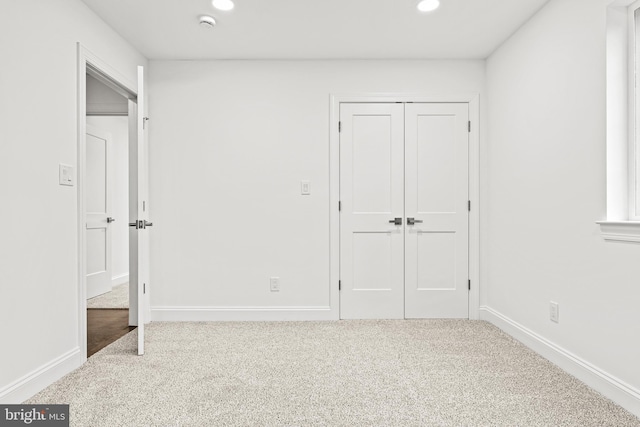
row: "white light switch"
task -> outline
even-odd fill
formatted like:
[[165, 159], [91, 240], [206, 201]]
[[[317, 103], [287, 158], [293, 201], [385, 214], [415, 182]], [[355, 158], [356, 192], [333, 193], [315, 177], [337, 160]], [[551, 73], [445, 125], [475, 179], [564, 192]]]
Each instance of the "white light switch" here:
[[556, 323], [559, 323], [559, 304], [556, 302], [551, 301], [550, 304], [550, 320]]
[[74, 185], [74, 170], [73, 166], [63, 164], [59, 164], [59, 185], [72, 186]]
[[279, 292], [280, 290], [280, 286], [279, 277], [271, 277], [270, 280], [270, 291], [273, 292]]
[[310, 195], [310, 182], [308, 181], [301, 181], [301, 194], [304, 195]]

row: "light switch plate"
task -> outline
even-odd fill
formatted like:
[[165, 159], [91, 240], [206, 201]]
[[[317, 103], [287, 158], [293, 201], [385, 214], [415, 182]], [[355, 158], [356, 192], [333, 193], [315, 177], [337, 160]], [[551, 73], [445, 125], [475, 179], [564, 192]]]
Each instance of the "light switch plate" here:
[[301, 181], [301, 194], [304, 195], [310, 195], [310, 182], [308, 181]]
[[280, 290], [280, 281], [279, 283], [280, 278], [278, 277], [271, 277], [270, 280], [270, 291], [273, 292], [279, 292]]
[[550, 304], [550, 319], [552, 322], [559, 323], [559, 305], [557, 302], [551, 301]]
[[59, 184], [66, 186], [74, 186], [74, 167], [69, 165], [59, 164]]

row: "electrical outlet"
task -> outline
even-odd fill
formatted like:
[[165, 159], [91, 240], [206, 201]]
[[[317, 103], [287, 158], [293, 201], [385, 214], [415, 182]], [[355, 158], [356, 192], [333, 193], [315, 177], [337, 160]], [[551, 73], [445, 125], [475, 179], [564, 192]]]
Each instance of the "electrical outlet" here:
[[279, 292], [280, 290], [280, 286], [279, 277], [271, 277], [270, 280], [270, 291], [273, 292]]
[[550, 304], [550, 320], [556, 323], [559, 323], [559, 304], [556, 302], [551, 301]]

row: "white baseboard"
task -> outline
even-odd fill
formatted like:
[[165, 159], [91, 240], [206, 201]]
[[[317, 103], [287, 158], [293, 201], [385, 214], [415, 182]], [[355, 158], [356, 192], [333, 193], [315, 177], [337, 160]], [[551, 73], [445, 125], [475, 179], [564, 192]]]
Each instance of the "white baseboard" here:
[[164, 307], [158, 306], [151, 308], [151, 320], [154, 321], [304, 321], [337, 320], [339, 315], [333, 312], [330, 307], [314, 307], [310, 306], [294, 307], [181, 307]]
[[12, 383], [0, 389], [0, 403], [5, 404], [19, 404], [30, 398], [59, 379], [81, 366], [83, 362], [80, 347], [75, 348], [42, 366]]
[[126, 274], [118, 276], [112, 278], [111, 282], [111, 286], [113, 287], [129, 282], [129, 274]]
[[483, 306], [480, 310], [480, 318], [493, 324], [508, 334], [589, 386], [640, 418], [640, 391], [602, 370], [576, 355], [560, 347], [516, 322], [489, 307]]

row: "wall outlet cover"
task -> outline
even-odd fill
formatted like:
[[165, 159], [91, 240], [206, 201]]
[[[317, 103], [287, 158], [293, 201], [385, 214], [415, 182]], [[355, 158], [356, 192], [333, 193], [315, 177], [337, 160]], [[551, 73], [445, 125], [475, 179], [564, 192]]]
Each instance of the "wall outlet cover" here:
[[270, 291], [273, 292], [279, 292], [280, 288], [279, 277], [271, 277], [270, 280]]

